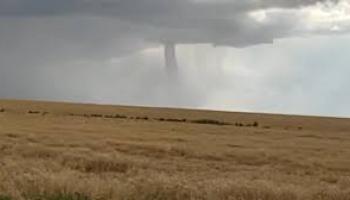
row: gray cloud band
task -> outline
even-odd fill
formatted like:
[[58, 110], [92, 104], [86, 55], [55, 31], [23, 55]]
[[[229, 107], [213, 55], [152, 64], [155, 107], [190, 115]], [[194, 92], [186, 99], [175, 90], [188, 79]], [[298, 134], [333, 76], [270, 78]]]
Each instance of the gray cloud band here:
[[340, 0], [247, 0], [243, 1], [239, 0], [160, 0], [79, 0], [62, 0], [58, 1], [54, 0], [2, 0], [0, 3], [0, 15], [29, 15], [33, 16], [48, 15], [84, 14], [109, 15], [119, 16], [126, 15], [140, 16], [143, 15], [166, 15], [170, 13], [176, 13], [174, 14], [193, 12], [204, 14], [212, 13], [211, 10], [221, 11], [220, 14], [227, 14], [227, 12], [243, 12], [251, 10], [270, 8], [295, 8], [319, 3], [332, 2], [336, 3]]
[[[242, 47], [265, 43], [272, 43], [274, 39], [288, 36], [299, 22], [288, 17], [281, 23], [269, 23], [261, 24], [249, 16], [249, 12], [261, 9], [276, 8], [298, 8], [318, 3], [331, 2], [327, 0], [208, 0], [59, 0], [1, 0], [0, 5], [0, 19], [9, 18], [82, 18], [86, 18], [76, 23], [86, 30], [77, 30], [68, 19], [64, 19], [60, 22], [53, 20], [63, 30], [56, 30], [53, 34], [66, 40], [84, 47], [93, 46], [96, 50], [96, 44], [106, 44], [107, 49], [111, 41], [117, 41], [123, 53], [126, 45], [120, 45], [124, 40], [131, 43], [133, 48], [126, 51], [138, 50], [153, 43], [176, 44], [180, 43], [185, 44], [206, 43], [225, 46]], [[44, 23], [36, 26], [43, 28], [46, 33], [54, 30], [49, 23]], [[109, 23], [107, 24], [98, 18], [108, 19]], [[97, 33], [95, 29], [107, 29]], [[176, 66], [176, 62], [169, 65]], [[337, 4], [338, 0], [331, 1]], [[168, 49], [174, 49], [168, 45]], [[86, 24], [81, 26], [80, 22]]]
[[[325, 0], [229, 0], [216, 1], [210, 0], [101, 0], [59, 0], [2, 0], [0, 3], [0, 16], [7, 16], [17, 17], [30, 16], [77, 16], [86, 15], [90, 16], [111, 17], [139, 26], [147, 26], [147, 30], [151, 30], [151, 34], [144, 34], [144, 38], [157, 41], [167, 40], [176, 43], [211, 43], [219, 45], [238, 46], [246, 46], [259, 43], [270, 43], [274, 38], [282, 36], [281, 25], [272, 24], [266, 24], [262, 25], [251, 19], [247, 14], [248, 12], [260, 9], [273, 8], [295, 8], [310, 5], [317, 3], [330, 2]], [[338, 2], [338, 0], [334, 0], [331, 2]], [[275, 31], [268, 31], [272, 29]]]

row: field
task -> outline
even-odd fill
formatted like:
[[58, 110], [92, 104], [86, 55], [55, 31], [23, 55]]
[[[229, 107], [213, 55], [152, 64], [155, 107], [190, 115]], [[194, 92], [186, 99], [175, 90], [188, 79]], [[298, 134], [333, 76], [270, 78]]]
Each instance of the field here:
[[106, 106], [75, 104], [1, 100], [0, 105], [0, 200], [125, 200], [149, 200], [157, 199], [184, 200], [188, 199], [213, 200], [229, 199], [236, 200], [350, 200], [350, 119], [342, 119], [277, 115], [200, 111], [153, 108]]

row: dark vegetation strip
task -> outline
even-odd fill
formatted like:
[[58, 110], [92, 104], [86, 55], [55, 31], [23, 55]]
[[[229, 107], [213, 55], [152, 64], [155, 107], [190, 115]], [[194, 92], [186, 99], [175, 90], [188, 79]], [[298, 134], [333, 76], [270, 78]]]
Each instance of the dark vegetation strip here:
[[[251, 123], [244, 123], [240, 122], [232, 123], [210, 119], [201, 119], [189, 120], [184, 118], [180, 119], [174, 118], [154, 118], [152, 119], [146, 116], [135, 116], [137, 117], [131, 116], [129, 117], [125, 115], [119, 114], [105, 114], [107, 115], [99, 114], [78, 114], [70, 113], [67, 115], [75, 117], [95, 118], [116, 119], [121, 119], [142, 120], [146, 120], [144, 121], [153, 120], [163, 122], [185, 123], [200, 124], [204, 124], [222, 126], [226, 126], [247, 127], [256, 127], [254, 128], [260, 127], [264, 129], [269, 129], [272, 127], [268, 126], [262, 126], [256, 121], [255, 121]], [[45, 112], [29, 110], [27, 113], [30, 114], [40, 114], [44, 116], [50, 113], [46, 112]], [[0, 113], [2, 113], [6, 111], [4, 108], [0, 108]], [[303, 127], [298, 127], [297, 129], [299, 130], [303, 130]]]
[[127, 119], [128, 117], [124, 115], [114, 114], [116, 115], [104, 115], [104, 118], [117, 119]]
[[229, 125], [233, 125], [230, 123], [224, 122], [215, 120], [207, 119], [197, 119], [199, 120], [194, 120], [190, 121], [191, 123], [204, 124], [218, 125], [220, 126]]
[[40, 114], [42, 112], [38, 111], [34, 111], [30, 110], [29, 109], [28, 114]]
[[[92, 200], [92, 198], [91, 198], [87, 195], [79, 193], [55, 193], [57, 194], [53, 194], [49, 195], [48, 194], [40, 195], [30, 195], [25, 199], [32, 200]], [[11, 200], [13, 199], [9, 199], [7, 200]], [[2, 200], [1, 198], [0, 200]]]
[[[236, 123], [234, 124], [223, 121], [221, 121], [210, 119], [202, 119], [190, 120], [183, 118], [184, 119], [168, 118], [153, 118], [153, 120], [164, 122], [184, 123], [203, 124], [222, 126], [231, 126], [233, 125], [237, 127], [259, 127], [259, 123], [258, 122], [248, 123]], [[127, 117], [129, 116], [118, 114], [105, 114], [107, 115], [99, 114], [78, 114], [70, 113], [67, 115], [75, 117], [95, 118], [116, 119], [125, 119], [140, 120], [144, 120], [146, 121], [151, 120], [149, 117], [145, 116]], [[39, 114], [46, 115], [50, 113], [46, 112], [37, 111], [30, 110], [26, 113], [31, 114]], [[5, 112], [5, 109], [1, 108], [0, 112]]]

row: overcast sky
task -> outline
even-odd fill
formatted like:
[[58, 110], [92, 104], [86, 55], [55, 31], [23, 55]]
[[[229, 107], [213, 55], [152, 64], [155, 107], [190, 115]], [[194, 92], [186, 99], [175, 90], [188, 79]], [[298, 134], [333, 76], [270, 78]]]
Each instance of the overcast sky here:
[[[59, 0], [0, 0], [0, 98], [15, 98], [131, 105], [179, 107], [237, 111], [339, 116], [350, 117], [350, 24], [350, 0], [243, 0]], [[167, 40], [176, 43], [179, 72], [178, 80], [171, 79], [165, 71], [163, 45]]]

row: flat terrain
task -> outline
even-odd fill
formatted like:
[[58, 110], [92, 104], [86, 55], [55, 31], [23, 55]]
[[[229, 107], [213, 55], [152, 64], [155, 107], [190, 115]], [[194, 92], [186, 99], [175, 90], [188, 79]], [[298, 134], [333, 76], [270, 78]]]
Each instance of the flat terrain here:
[[123, 107], [2, 100], [0, 104], [0, 200], [32, 199], [37, 200], [75, 200], [142, 199], [199, 199], [217, 200], [221, 199], [246, 200], [350, 200], [350, 119], [343, 119], [257, 114], [199, 111], [153, 108]]

